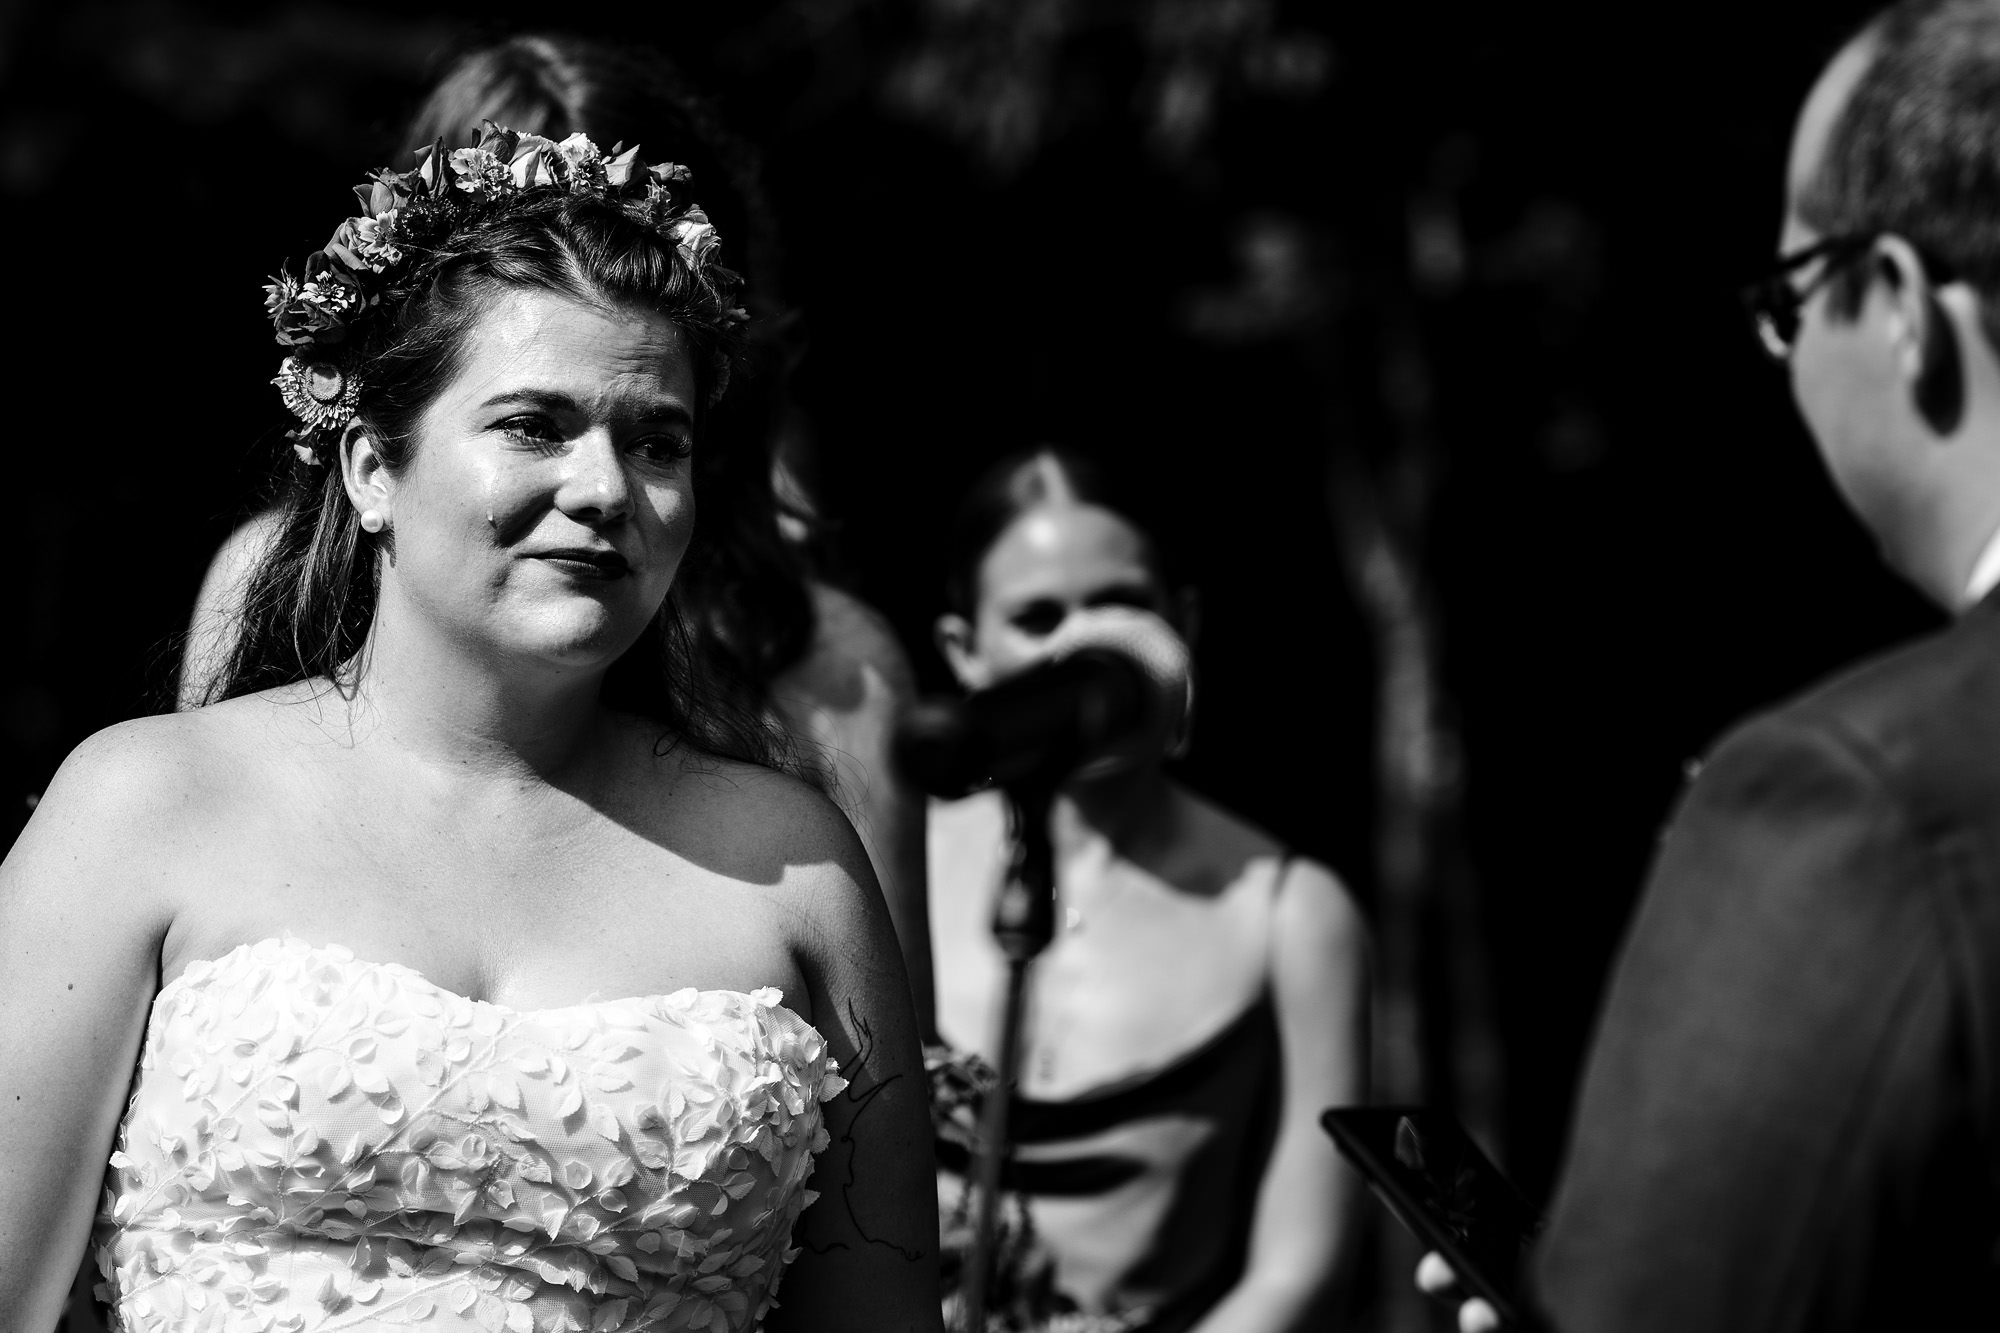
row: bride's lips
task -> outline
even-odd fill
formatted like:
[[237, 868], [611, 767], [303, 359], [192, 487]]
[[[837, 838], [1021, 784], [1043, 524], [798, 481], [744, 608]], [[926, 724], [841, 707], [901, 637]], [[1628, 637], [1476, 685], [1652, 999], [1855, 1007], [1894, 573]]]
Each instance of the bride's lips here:
[[630, 572], [630, 564], [623, 555], [611, 548], [563, 548], [533, 553], [531, 558], [547, 562], [579, 578], [607, 581], [620, 579]]

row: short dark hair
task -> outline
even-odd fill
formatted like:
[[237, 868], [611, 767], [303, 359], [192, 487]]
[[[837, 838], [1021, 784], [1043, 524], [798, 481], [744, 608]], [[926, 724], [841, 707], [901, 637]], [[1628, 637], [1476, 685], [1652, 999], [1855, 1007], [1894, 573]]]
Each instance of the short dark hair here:
[[[962, 499], [952, 524], [946, 562], [946, 596], [948, 608], [968, 618], [976, 613], [981, 568], [988, 552], [1010, 526], [1026, 513], [1059, 497], [1111, 511], [1132, 525], [1145, 542], [1148, 559], [1161, 584], [1170, 592], [1181, 587], [1186, 572], [1173, 562], [1159, 535], [1168, 525], [1148, 522], [1147, 507], [1138, 495], [1119, 485], [1113, 473], [1086, 455], [1058, 445], [1040, 444], [1009, 454], [984, 471]], [[1051, 486], [1052, 474], [1061, 481], [1060, 491]]]
[[[1878, 16], [1853, 40], [1865, 44], [1870, 58], [1834, 122], [1796, 205], [1799, 217], [1823, 235], [1898, 234], [1939, 270], [1931, 276], [1965, 281], [1980, 296], [1982, 326], [1989, 342], [2000, 349], [2000, 4], [1993, 0], [1906, 0]], [[1851, 265], [1832, 285], [1838, 310], [1851, 316], [1865, 291], [1865, 277]]]

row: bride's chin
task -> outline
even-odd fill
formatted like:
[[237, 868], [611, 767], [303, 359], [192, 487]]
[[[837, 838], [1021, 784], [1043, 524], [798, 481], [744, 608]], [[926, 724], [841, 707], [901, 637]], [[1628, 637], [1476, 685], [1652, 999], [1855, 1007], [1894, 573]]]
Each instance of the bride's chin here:
[[569, 670], [606, 669], [642, 637], [646, 622], [630, 623], [624, 617], [599, 616], [539, 616], [534, 623], [522, 627], [510, 646], [514, 653]]

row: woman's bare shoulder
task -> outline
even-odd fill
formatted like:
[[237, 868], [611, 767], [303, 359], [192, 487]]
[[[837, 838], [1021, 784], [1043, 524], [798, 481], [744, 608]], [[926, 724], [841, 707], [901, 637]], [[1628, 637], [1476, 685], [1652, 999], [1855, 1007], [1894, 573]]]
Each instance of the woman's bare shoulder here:
[[176, 851], [204, 821], [200, 809], [212, 800], [216, 782], [231, 771], [211, 746], [210, 728], [176, 714], [131, 720], [97, 732], [75, 747], [54, 775], [0, 869], [0, 916], [30, 920], [57, 910], [56, 903], [134, 924], [156, 935], [174, 915], [171, 867]]
[[1324, 863], [1297, 853], [1286, 842], [1248, 819], [1177, 783], [1175, 792], [1183, 849], [1207, 864], [1211, 872], [1226, 879], [1247, 877], [1255, 868], [1276, 863], [1283, 878], [1277, 886], [1281, 893], [1314, 895], [1338, 899], [1343, 909], [1351, 907], [1351, 895], [1338, 874]]
[[75, 747], [58, 770], [38, 804], [38, 810], [105, 819], [107, 837], [122, 829], [143, 828], [148, 819], [184, 820], [191, 808], [213, 801], [246, 781], [275, 741], [274, 701], [266, 696], [252, 696], [194, 710], [136, 718], [99, 730]]
[[179, 705], [188, 709], [198, 703], [233, 646], [238, 630], [237, 609], [254, 568], [275, 540], [279, 528], [277, 513], [267, 510], [251, 517], [233, 530], [210, 559], [191, 614], [182, 659]]
[[1176, 821], [1181, 831], [1181, 842], [1191, 848], [1197, 848], [1218, 861], [1237, 862], [1282, 858], [1288, 855], [1287, 844], [1254, 822], [1176, 781], [1172, 786]]
[[851, 825], [830, 798], [806, 780], [759, 764], [720, 757], [685, 745], [652, 746], [644, 763], [646, 775], [635, 811], [651, 811], [658, 817], [657, 834], [688, 859], [739, 880], [788, 891], [833, 880], [853, 880], [873, 886], [874, 877]]
[[178, 790], [221, 766], [218, 729], [212, 721], [178, 713], [143, 717], [119, 723], [92, 734], [70, 751], [39, 803], [38, 809], [76, 804], [96, 808], [119, 807], [122, 814], [137, 814], [150, 805], [174, 802]]
[[853, 594], [827, 583], [812, 581], [810, 588], [817, 625], [813, 649], [854, 661], [867, 663], [896, 681], [907, 682], [911, 675], [908, 656], [889, 621], [877, 609]]
[[872, 607], [847, 592], [816, 581], [811, 586], [816, 629], [807, 655], [779, 676], [772, 689], [782, 705], [790, 699], [811, 709], [840, 714], [899, 706], [914, 690], [914, 677], [907, 654], [889, 622]]

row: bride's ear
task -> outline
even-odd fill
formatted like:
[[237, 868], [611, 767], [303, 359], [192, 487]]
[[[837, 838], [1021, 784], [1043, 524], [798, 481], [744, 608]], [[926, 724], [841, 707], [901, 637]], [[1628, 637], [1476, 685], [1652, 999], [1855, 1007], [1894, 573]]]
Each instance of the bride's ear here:
[[391, 499], [393, 487], [384, 459], [368, 427], [358, 415], [346, 426], [337, 449], [337, 461], [346, 493], [358, 513], [376, 512], [385, 520], [392, 518]]
[[966, 618], [955, 613], [946, 613], [938, 618], [934, 630], [935, 642], [960, 685], [967, 690], [978, 690], [988, 683], [989, 674], [974, 645], [972, 626]]

